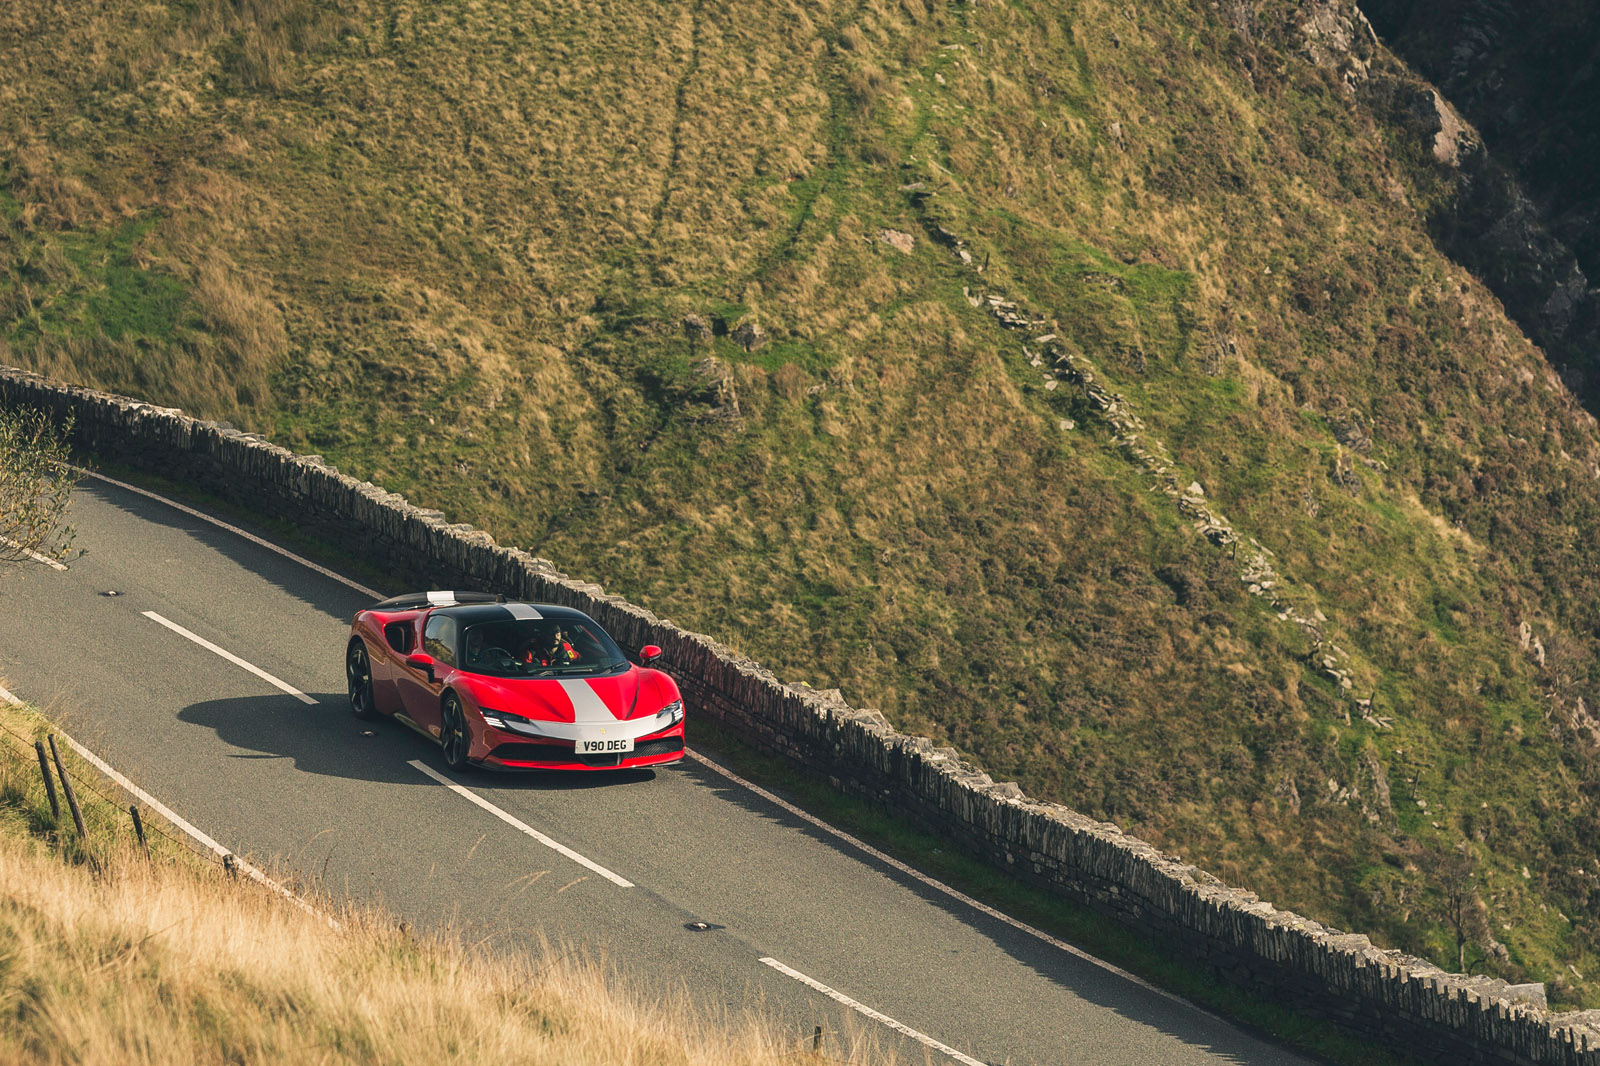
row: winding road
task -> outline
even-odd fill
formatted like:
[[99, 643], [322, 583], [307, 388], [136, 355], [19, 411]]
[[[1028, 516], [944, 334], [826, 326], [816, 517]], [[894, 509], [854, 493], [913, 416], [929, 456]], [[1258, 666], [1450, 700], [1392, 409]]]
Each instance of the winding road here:
[[110, 480], [90, 477], [76, 490], [71, 516], [86, 554], [64, 569], [27, 563], [0, 582], [0, 677], [11, 691], [50, 712], [79, 742], [221, 845], [332, 891], [381, 904], [418, 926], [450, 928], [507, 947], [584, 944], [651, 988], [682, 989], [711, 1007], [760, 1007], [809, 1046], [814, 1024], [823, 1026], [833, 1051], [869, 1037], [909, 1061], [1117, 1066], [1310, 1063], [951, 892], [697, 757], [656, 772], [574, 776], [448, 775], [438, 750], [398, 724], [357, 722], [346, 708], [342, 659], [350, 618], [375, 592], [196, 513]]

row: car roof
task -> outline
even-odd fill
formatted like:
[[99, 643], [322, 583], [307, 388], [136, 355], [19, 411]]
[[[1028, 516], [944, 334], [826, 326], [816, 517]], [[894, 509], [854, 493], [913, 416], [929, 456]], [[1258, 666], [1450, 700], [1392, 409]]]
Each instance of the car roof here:
[[494, 593], [462, 591], [421, 591], [406, 593], [386, 599], [368, 609], [388, 612], [423, 609], [434, 607], [479, 603], [501, 603], [506, 601], [503, 596]]
[[509, 601], [505, 603], [469, 604], [436, 608], [432, 614], [444, 615], [458, 619], [463, 626], [495, 621], [530, 620], [545, 618], [567, 621], [588, 620], [588, 616], [572, 608], [556, 605], [531, 603], [520, 601]]
[[507, 599], [497, 594], [480, 592], [431, 591], [408, 593], [393, 597], [372, 606], [369, 610], [391, 612], [432, 609], [432, 613], [457, 618], [464, 626], [481, 622], [548, 618], [592, 621], [586, 614], [573, 608], [557, 605]]

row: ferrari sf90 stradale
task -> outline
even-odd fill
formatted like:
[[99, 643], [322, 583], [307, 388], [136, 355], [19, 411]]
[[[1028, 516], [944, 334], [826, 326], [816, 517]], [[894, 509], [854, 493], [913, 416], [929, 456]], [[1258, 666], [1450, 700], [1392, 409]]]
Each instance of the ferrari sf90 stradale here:
[[426, 592], [394, 597], [356, 613], [345, 658], [351, 708], [358, 718], [394, 717], [439, 743], [449, 768], [587, 770], [654, 766], [684, 757], [684, 704], [674, 680], [650, 665], [662, 655], [658, 646], [643, 647], [638, 664], [632, 663], [594, 620], [573, 608], [502, 600], [482, 593]]

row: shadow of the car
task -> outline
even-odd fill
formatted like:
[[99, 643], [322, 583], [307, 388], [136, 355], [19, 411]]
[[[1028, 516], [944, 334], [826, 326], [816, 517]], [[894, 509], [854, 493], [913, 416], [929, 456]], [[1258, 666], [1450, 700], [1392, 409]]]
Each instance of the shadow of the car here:
[[471, 774], [455, 775], [456, 780], [465, 785], [480, 783], [495, 787], [529, 791], [571, 791], [584, 789], [613, 787], [646, 783], [657, 778], [656, 767], [580, 771], [562, 770], [502, 770], [495, 768], [476, 768]]
[[419, 759], [466, 787], [541, 791], [568, 791], [642, 784], [656, 779], [655, 768], [579, 771], [477, 769], [458, 775], [446, 770], [437, 745], [392, 720], [358, 721], [351, 716], [345, 693], [311, 693], [317, 704], [309, 708], [278, 694], [210, 700], [190, 705], [179, 713], [179, 721], [208, 728], [237, 751], [231, 757], [243, 760], [291, 759], [298, 771], [321, 775], [379, 782], [412, 782], [425, 779], [406, 763]]

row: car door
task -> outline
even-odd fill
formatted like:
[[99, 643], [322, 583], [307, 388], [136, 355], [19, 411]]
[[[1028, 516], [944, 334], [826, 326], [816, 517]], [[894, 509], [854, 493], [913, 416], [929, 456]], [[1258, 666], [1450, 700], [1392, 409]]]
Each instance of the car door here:
[[421, 652], [434, 660], [431, 678], [426, 670], [403, 666], [396, 677], [404, 712], [414, 722], [431, 735], [438, 737], [441, 723], [440, 702], [443, 678], [455, 667], [458, 630], [458, 619], [435, 610], [428, 615], [423, 627]]
[[399, 679], [408, 672], [403, 660], [418, 647], [418, 616], [411, 614], [391, 618], [380, 627], [384, 640], [374, 648], [370, 659], [376, 706], [382, 712], [391, 714], [404, 709], [399, 692]]

